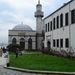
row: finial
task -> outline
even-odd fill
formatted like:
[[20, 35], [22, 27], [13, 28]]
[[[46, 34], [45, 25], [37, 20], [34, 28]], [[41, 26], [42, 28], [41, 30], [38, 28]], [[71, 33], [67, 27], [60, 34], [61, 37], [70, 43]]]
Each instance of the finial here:
[[38, 4], [40, 4], [40, 0], [38, 0]]

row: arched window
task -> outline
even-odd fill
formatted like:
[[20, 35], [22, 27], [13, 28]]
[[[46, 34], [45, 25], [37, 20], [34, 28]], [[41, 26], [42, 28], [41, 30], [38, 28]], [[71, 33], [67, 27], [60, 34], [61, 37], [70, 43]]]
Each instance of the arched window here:
[[25, 42], [24, 38], [22, 38], [21, 37], [20, 42]]
[[28, 49], [31, 50], [32, 48], [32, 40], [33, 39], [29, 38], [28, 43]]
[[16, 42], [16, 38], [13, 38], [12, 41], [13, 44], [16, 44], [17, 40]]
[[61, 14], [60, 17], [60, 27], [63, 27], [63, 14]]
[[21, 49], [23, 49], [24, 51], [25, 47], [25, 40], [26, 39], [22, 38], [20, 40]]
[[53, 29], [55, 29], [55, 17], [53, 20], [53, 25], [54, 23]]
[[59, 16], [57, 16], [57, 28], [59, 28]]

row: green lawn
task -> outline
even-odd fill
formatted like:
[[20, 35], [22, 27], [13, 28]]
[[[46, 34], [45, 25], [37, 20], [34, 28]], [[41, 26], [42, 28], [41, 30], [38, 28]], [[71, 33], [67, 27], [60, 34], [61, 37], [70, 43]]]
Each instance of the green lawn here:
[[26, 54], [21, 56], [20, 55], [17, 59], [15, 56], [16, 55], [10, 55], [10, 66], [20, 68], [34, 70], [39, 70], [52, 71], [60, 71], [73, 72], [75, 71], [75, 60], [71, 60], [71, 59], [64, 58], [53, 56], [48, 55], [44, 54]]

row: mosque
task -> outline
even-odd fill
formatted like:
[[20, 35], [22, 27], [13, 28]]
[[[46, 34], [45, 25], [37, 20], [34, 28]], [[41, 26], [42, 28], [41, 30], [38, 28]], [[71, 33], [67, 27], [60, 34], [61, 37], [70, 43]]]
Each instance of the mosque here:
[[68, 2], [63, 4], [63, 6], [62, 6], [58, 9], [43, 19], [42, 19], [44, 15], [44, 13], [42, 11], [42, 5], [40, 4], [40, 0], [39, 0], [37, 5], [36, 6], [35, 19], [36, 17], [36, 31], [33, 30], [30, 26], [26, 25], [19, 25], [15, 26], [12, 30], [9, 30], [9, 44], [14, 43], [20, 44], [21, 45], [23, 49], [39, 49], [43, 47], [44, 45], [44, 47], [58, 50], [62, 49], [66, 50], [71, 48], [74, 49], [75, 49], [75, 34], [74, 36], [75, 32], [75, 0], [71, 0]]
[[43, 15], [42, 8], [42, 4], [41, 6], [40, 1], [38, 1], [38, 4], [36, 6], [36, 10], [35, 14], [36, 20], [36, 31], [31, 28], [30, 26], [22, 24], [18, 25], [17, 25], [11, 30], [9, 30], [9, 41], [8, 39], [9, 43], [10, 44], [15, 43], [16, 44], [20, 44], [23, 50], [27, 49], [30, 50], [34, 49], [32, 50], [39, 49], [42, 47], [42, 43], [43, 39], [42, 34], [43, 27], [42, 20]]

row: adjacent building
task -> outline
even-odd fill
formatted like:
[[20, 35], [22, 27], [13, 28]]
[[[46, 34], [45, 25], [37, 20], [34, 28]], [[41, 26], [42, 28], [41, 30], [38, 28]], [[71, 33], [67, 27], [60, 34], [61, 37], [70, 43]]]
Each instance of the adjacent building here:
[[9, 44], [12, 44], [13, 43], [21, 45], [22, 49], [25, 50], [25, 49], [32, 50], [33, 49], [34, 50], [41, 49], [42, 45], [43, 38], [42, 35], [43, 26], [42, 21], [43, 14], [42, 9], [42, 4], [41, 6], [40, 1], [38, 1], [38, 4], [36, 6], [36, 11], [34, 15], [35, 15], [36, 19], [36, 31], [31, 29], [33, 28], [29, 27], [31, 26], [20, 24], [21, 25], [17, 25], [11, 30], [9, 30], [9, 36], [8, 34], [9, 41], [8, 39]]
[[45, 30], [45, 36], [44, 47], [46, 47], [59, 50], [62, 49], [66, 50], [71, 48], [74, 49], [75, 49], [75, 0], [72, 0], [67, 3], [63, 3], [65, 4], [54, 12], [43, 19]]

